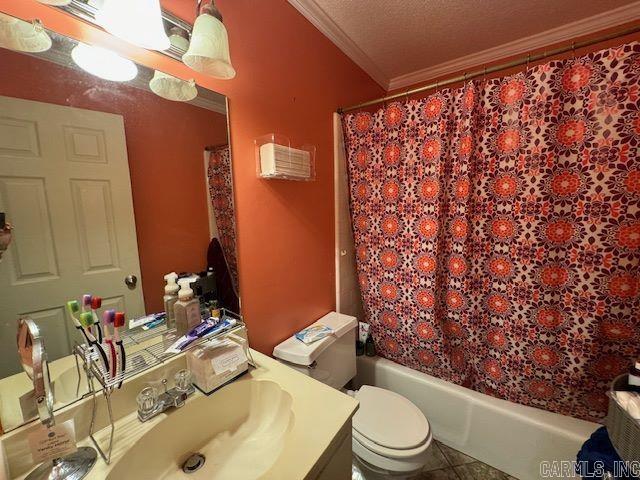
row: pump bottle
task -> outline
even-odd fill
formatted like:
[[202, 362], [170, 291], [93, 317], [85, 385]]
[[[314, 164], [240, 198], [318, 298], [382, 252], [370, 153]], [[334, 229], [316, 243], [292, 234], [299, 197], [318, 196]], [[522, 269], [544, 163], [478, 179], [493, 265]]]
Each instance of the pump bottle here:
[[201, 322], [200, 308], [198, 299], [194, 298], [194, 293], [190, 285], [193, 279], [185, 278], [178, 281], [180, 288], [178, 295], [178, 300], [173, 306], [175, 318], [176, 330], [177, 335], [181, 336], [184, 335]]
[[166, 314], [166, 321], [168, 329], [175, 327], [175, 320], [174, 305], [178, 299], [178, 293], [179, 287], [176, 282], [178, 276], [174, 271], [164, 276], [166, 283], [164, 290], [165, 294], [163, 298], [164, 304], [164, 310]]

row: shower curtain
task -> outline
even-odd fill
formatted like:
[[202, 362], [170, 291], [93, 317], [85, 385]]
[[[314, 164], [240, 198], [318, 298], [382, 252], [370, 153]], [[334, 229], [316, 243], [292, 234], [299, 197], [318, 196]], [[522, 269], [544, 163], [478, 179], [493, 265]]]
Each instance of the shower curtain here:
[[343, 115], [357, 265], [365, 312], [380, 356], [499, 398], [589, 420], [600, 419], [606, 412], [608, 382], [631, 365], [640, 353], [638, 333], [640, 319], [640, 44], [636, 42], [576, 58], [553, 61], [505, 78], [468, 82], [460, 88], [442, 90], [425, 98], [391, 103], [377, 110]]
[[228, 145], [224, 145], [210, 151], [209, 164], [207, 172], [208, 178], [209, 192], [219, 239], [234, 287], [238, 293], [235, 217], [230, 149]]

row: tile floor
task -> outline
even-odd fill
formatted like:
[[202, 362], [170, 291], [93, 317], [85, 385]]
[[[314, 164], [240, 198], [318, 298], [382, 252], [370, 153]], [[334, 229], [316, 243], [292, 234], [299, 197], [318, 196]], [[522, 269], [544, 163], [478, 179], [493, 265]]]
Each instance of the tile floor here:
[[421, 475], [415, 480], [518, 480], [513, 477], [445, 445], [439, 442], [435, 441], [431, 445], [429, 459]]

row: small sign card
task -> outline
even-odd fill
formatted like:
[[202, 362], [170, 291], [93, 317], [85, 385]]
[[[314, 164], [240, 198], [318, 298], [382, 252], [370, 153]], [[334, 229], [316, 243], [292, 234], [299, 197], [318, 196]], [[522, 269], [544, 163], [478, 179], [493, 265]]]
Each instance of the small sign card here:
[[40, 463], [63, 457], [77, 451], [75, 436], [74, 420], [70, 419], [63, 423], [49, 428], [43, 425], [38, 431], [28, 435], [28, 442], [34, 463]]
[[218, 375], [231, 371], [235, 371], [238, 367], [240, 365], [247, 361], [247, 358], [242, 347], [234, 342], [229, 342], [224, 345], [222, 351], [216, 353], [214, 357], [211, 361], [213, 369], [215, 374]]

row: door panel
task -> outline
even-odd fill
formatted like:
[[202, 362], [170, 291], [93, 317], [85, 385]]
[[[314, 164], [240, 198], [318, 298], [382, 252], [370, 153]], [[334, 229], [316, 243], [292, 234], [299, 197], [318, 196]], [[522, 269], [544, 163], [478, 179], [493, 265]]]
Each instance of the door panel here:
[[69, 161], [93, 163], [107, 163], [106, 150], [105, 132], [103, 131], [84, 128], [64, 126], [66, 152], [67, 160]]
[[40, 156], [39, 139], [37, 131], [37, 123], [32, 121], [15, 119], [4, 117], [0, 117], [0, 155], [37, 157]]
[[11, 213], [11, 222], [22, 227], [14, 231], [14, 247], [11, 251], [12, 259], [8, 261], [13, 265], [13, 285], [45, 281], [58, 277], [57, 258], [54, 248], [44, 178], [0, 177], [0, 210]]
[[71, 180], [71, 186], [77, 230], [79, 236], [84, 273], [93, 273], [102, 271], [106, 269], [117, 269], [119, 264], [118, 252], [113, 213], [113, 209], [110, 182], [94, 180]]

